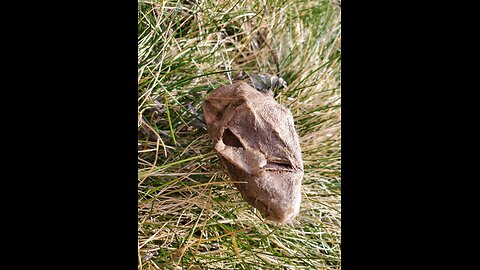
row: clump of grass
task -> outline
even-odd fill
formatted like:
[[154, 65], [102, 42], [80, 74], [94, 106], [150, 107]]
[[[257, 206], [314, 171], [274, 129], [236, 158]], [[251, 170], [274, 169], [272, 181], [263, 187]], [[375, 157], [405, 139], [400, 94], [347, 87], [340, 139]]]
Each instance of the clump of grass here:
[[[312, 269], [340, 269], [340, 54], [340, 11], [334, 1], [285, 0], [281, 1], [139, 1], [138, 32], [138, 126], [139, 130], [138, 151], [138, 243], [139, 269]], [[282, 76], [290, 86], [275, 93], [276, 99], [292, 111], [300, 138], [305, 167], [301, 211], [294, 221], [284, 226], [277, 226], [264, 221], [256, 211], [241, 199], [240, 194], [232, 184], [214, 152], [206, 130], [198, 123], [203, 97], [209, 92], [232, 81], [240, 71], [272, 73]]]

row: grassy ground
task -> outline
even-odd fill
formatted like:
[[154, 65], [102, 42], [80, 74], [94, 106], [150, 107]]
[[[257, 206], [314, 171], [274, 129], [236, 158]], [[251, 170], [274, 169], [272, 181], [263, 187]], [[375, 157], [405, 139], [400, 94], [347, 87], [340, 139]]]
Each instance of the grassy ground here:
[[[211, 0], [187, 1], [140, 1], [138, 23], [138, 113], [139, 117], [138, 164], [138, 243], [139, 269], [340, 269], [340, 213], [340, 80], [341, 32], [340, 9], [334, 1], [287, 0], [281, 1], [215, 1]], [[303, 184], [301, 212], [293, 222], [283, 226], [277, 226], [264, 221], [256, 211], [241, 199], [240, 193], [229, 182], [229, 178], [214, 152], [206, 130], [202, 128], [196, 116], [201, 113], [201, 103], [205, 94], [231, 81], [240, 71], [252, 71], [277, 74], [283, 77], [290, 86], [275, 93], [277, 101], [291, 109], [300, 138], [305, 167], [305, 176]]]

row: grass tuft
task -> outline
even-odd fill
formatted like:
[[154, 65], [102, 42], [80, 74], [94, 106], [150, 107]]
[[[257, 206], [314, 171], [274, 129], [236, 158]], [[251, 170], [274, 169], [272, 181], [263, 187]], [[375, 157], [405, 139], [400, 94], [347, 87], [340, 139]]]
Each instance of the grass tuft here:
[[[341, 269], [340, 230], [341, 226], [340, 193], [341, 182], [340, 165], [340, 129], [341, 27], [339, 1], [284, 0], [280, 1], [187, 1], [140, 1], [138, 5], [138, 243], [139, 269]], [[238, 190], [233, 186], [213, 149], [207, 133], [200, 121], [201, 103], [206, 94], [223, 85], [230, 84], [240, 72], [259, 72], [281, 75], [289, 86], [275, 93], [276, 100], [291, 109], [300, 139], [306, 174], [303, 181], [301, 213], [293, 222], [284, 226], [276, 226], [263, 220], [260, 215], [242, 199]]]

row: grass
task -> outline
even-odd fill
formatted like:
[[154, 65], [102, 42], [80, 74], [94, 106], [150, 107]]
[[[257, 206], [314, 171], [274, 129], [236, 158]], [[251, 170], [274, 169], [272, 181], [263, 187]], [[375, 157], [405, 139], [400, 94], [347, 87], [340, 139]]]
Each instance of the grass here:
[[[341, 228], [340, 191], [341, 184], [340, 163], [340, 82], [341, 32], [340, 9], [334, 1], [287, 0], [281, 1], [140, 1], [138, 5], [138, 125], [139, 129], [138, 152], [138, 269], [341, 269], [340, 232]], [[280, 227], [266, 221], [241, 198], [215, 154], [206, 130], [199, 124], [198, 116], [202, 113], [201, 104], [206, 93], [231, 82], [240, 71], [251, 71], [277, 74], [283, 77], [290, 86], [275, 93], [276, 100], [291, 109], [300, 139], [306, 174], [303, 181], [301, 212], [292, 223]]]

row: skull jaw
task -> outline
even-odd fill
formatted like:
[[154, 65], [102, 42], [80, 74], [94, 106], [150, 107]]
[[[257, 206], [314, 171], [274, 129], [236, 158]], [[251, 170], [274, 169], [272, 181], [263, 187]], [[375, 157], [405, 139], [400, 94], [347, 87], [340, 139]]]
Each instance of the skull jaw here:
[[303, 171], [296, 171], [292, 172], [284, 171], [275, 171], [261, 170], [258, 175], [252, 175], [227, 162], [222, 157], [222, 161], [227, 169], [232, 180], [246, 202], [258, 210], [265, 219], [281, 224], [285, 224], [299, 213], [301, 198], [301, 183], [303, 176]]

